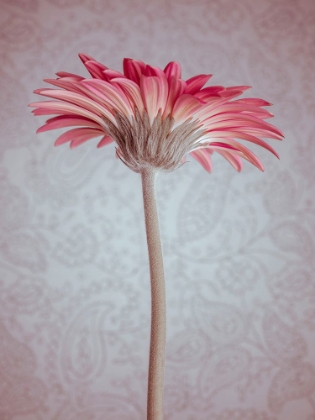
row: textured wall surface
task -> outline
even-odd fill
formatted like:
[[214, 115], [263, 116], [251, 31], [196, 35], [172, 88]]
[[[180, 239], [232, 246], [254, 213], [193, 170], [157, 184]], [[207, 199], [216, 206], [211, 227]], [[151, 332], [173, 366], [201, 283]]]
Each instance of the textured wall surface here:
[[149, 272], [143, 216], [140, 176], [130, 171], [115, 157], [113, 144], [97, 151], [93, 140], [72, 151], [66, 146], [54, 149], [53, 143], [58, 133], [34, 134], [45, 119], [33, 117], [26, 105], [38, 98], [31, 91], [46, 85], [41, 79], [54, 77], [56, 71], [63, 70], [88, 75], [77, 56], [77, 52], [85, 52], [110, 67], [121, 70], [122, 57], [132, 57], [163, 67], [170, 60], [181, 61], [185, 79], [197, 73], [213, 73], [212, 84], [254, 86], [246, 94], [273, 102], [274, 123], [285, 132], [285, 142], [269, 141], [281, 155], [280, 162], [266, 151], [255, 148], [267, 168], [264, 174], [247, 163], [239, 175], [219, 156], [214, 156], [214, 171], [210, 176], [194, 160], [171, 174], [160, 174], [158, 181], [158, 200], [167, 279], [168, 332], [165, 411], [167, 420], [315, 420], [315, 239], [315, 141], [314, 137], [315, 85], [315, 1], [189, 0], [106, 1], [98, 0], [1, 0], [0, 29], [1, 66], [0, 221], [0, 420], [145, 420], [150, 311]]

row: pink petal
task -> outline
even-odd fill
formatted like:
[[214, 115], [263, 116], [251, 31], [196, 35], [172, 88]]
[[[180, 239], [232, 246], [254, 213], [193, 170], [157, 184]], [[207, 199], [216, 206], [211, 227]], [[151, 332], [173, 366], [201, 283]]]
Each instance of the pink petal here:
[[[97, 92], [93, 92], [89, 89], [83, 83], [77, 82], [66, 82], [72, 85], [70, 86], [60, 86], [68, 90], [78, 93], [87, 97], [104, 107], [110, 111], [112, 110], [113, 106], [112, 101], [109, 105], [108, 98], [104, 99], [104, 97]], [[92, 79], [92, 84], [94, 80], [96, 79]], [[58, 86], [57, 82], [54, 84]], [[84, 83], [85, 79], [83, 79]]]
[[210, 154], [205, 151], [201, 149], [197, 150], [195, 150], [191, 152], [190, 151], [190, 155], [198, 161], [203, 167], [206, 171], [210, 173], [212, 170], [212, 164]]
[[144, 110], [144, 106], [139, 86], [136, 83], [129, 79], [125, 78], [114, 78], [110, 81], [114, 86], [118, 85], [123, 91], [134, 109], [135, 105], [136, 106], [141, 114], [142, 114], [143, 110]]
[[234, 147], [224, 142], [223, 143], [223, 139], [218, 139], [217, 141], [213, 141], [213, 140], [209, 143], [208, 147], [205, 148], [205, 150], [209, 150], [208, 149], [215, 151], [213, 150], [222, 150], [230, 152], [237, 153], [240, 155], [240, 156], [244, 154], [241, 151]]
[[243, 126], [237, 126], [236, 123], [233, 127], [227, 128], [229, 127], [222, 128], [219, 130], [215, 129], [211, 129], [207, 130], [207, 134], [208, 133], [210, 137], [231, 137], [243, 134], [247, 134], [261, 137], [274, 139], [278, 140], [282, 140], [282, 136], [279, 136], [279, 135], [267, 130], [263, 130], [259, 128], [251, 127], [245, 125]]
[[243, 92], [251, 88], [251, 86], [246, 85], [242, 86], [233, 86], [225, 88], [224, 90], [219, 93], [224, 96], [224, 95], [229, 96], [230, 94], [233, 95], [234, 93], [241, 94], [238, 92]]
[[[209, 101], [205, 104], [201, 104], [200, 108], [197, 113], [196, 111], [195, 117], [202, 121], [206, 120], [206, 119], [211, 117], [217, 113], [217, 109], [221, 106], [227, 102], [227, 99], [219, 97], [220, 98], [213, 98], [213, 100]], [[195, 95], [194, 97], [197, 99]]]
[[85, 96], [74, 92], [65, 91], [63, 90], [47, 89], [45, 90], [41, 90], [39, 94], [42, 95], [53, 98], [68, 102], [86, 109], [87, 110], [92, 112], [101, 117], [106, 116], [107, 118], [114, 119], [112, 114], [108, 110], [108, 109], [91, 99]]
[[[148, 65], [146, 65], [145, 74], [143, 75], [148, 76], [157, 76], [158, 78], [158, 75], [155, 69], [155, 67]], [[158, 70], [162, 71], [161, 69]], [[165, 77], [165, 74], [164, 75]]]
[[215, 97], [220, 97], [219, 92], [220, 92], [225, 89], [223, 86], [211, 86], [203, 89], [196, 93], [197, 94], [193, 95], [201, 100], [206, 101]]
[[146, 64], [139, 60], [133, 60], [129, 58], [125, 58], [123, 62], [123, 67], [125, 76], [139, 85], [140, 85], [140, 81], [141, 75], [145, 74], [146, 68]]
[[183, 94], [186, 84], [184, 80], [178, 79], [173, 76], [172, 75], [169, 79], [169, 91], [167, 100], [164, 113], [164, 117], [172, 113], [173, 108], [175, 103], [179, 97]]
[[243, 91], [241, 90], [234, 90], [228, 91], [226, 90], [219, 93], [220, 97], [225, 98], [229, 100], [238, 96], [242, 95]]
[[54, 109], [50, 109], [47, 107], [43, 108], [38, 108], [31, 111], [32, 112], [34, 116], [37, 116], [52, 115], [52, 114], [57, 115], [69, 114], [71, 113], [66, 113], [63, 111], [58, 111]]
[[156, 76], [141, 76], [140, 83], [140, 89], [143, 101], [151, 121], [151, 123], [161, 109], [162, 114], [163, 114], [165, 107], [168, 94], [168, 85], [166, 79], [161, 78]]
[[114, 142], [113, 138], [106, 135], [106, 136], [103, 137], [99, 143], [98, 142], [97, 148], [100, 148], [105, 146], [113, 142]]
[[175, 102], [172, 114], [173, 118], [175, 119], [177, 124], [188, 119], [192, 117], [194, 113], [200, 109], [201, 105], [200, 100], [189, 94], [183, 94]]
[[106, 77], [106, 80], [110, 81], [111, 79], [116, 78], [125, 78], [124, 74], [120, 72], [114, 70], [108, 69], [106, 70], [103, 71], [103, 72]]
[[277, 134], [272, 131], [266, 130], [268, 129], [265, 130], [253, 127], [236, 127], [232, 130], [239, 132], [255, 135], [261, 137], [279, 140], [281, 141], [283, 138], [284, 137], [283, 134]]
[[245, 126], [247, 122], [249, 122], [258, 123], [261, 127], [261, 123], [265, 123], [260, 119], [262, 118], [257, 117], [252, 113], [248, 113], [243, 111], [239, 112], [218, 112], [218, 108], [213, 110], [213, 115], [212, 115], [204, 120], [204, 124], [212, 127], [215, 124], [220, 123], [224, 124], [226, 121], [226, 123], [231, 122], [229, 123], [237, 122], [237, 123], [241, 121]]
[[[242, 152], [244, 157], [245, 158], [259, 169], [264, 172], [264, 168], [261, 162], [255, 154], [250, 150], [246, 147], [232, 139], [228, 139], [224, 138], [226, 139], [220, 139], [220, 143], [226, 144], [227, 146], [231, 146], [233, 150], [233, 148]], [[212, 143], [210, 143], [209, 147], [211, 147]], [[215, 142], [213, 144], [214, 145], [217, 143]]]
[[218, 132], [209, 132], [209, 135], [214, 138], [219, 138], [217, 137], [226, 138], [237, 138], [246, 140], [258, 145], [264, 148], [269, 151], [273, 154], [279, 159], [279, 155], [278, 154], [269, 144], [257, 137], [240, 131], [241, 132], [235, 131], [233, 128], [232, 130], [228, 130], [223, 132], [216, 131]]
[[77, 83], [72, 77], [70, 81], [69, 78], [64, 78], [62, 79], [44, 79], [44, 81], [54, 86], [62, 88], [66, 90], [78, 93], [80, 93], [80, 90], [78, 86], [78, 81]]
[[153, 76], [158, 77], [166, 88], [167, 90], [168, 88], [168, 83], [167, 78], [163, 70], [158, 67], [146, 65], [146, 71], [148, 76]]
[[61, 78], [72, 78], [74, 80], [79, 80], [77, 81], [84, 79], [82, 76], [76, 75], [77, 74], [61, 71], [60, 71], [56, 73], [57, 76]]
[[78, 55], [81, 60], [83, 63], [83, 64], [87, 61], [97, 61], [94, 58], [87, 54], [83, 53], [79, 53]]
[[81, 82], [85, 86], [92, 92], [100, 97], [109, 104], [115, 109], [115, 108], [119, 111], [124, 115], [128, 117], [134, 113], [127, 98], [123, 93], [114, 86], [111, 83], [95, 79], [91, 80], [87, 79]]
[[169, 63], [168, 63], [165, 68], [164, 71], [167, 78], [169, 80], [172, 78], [170, 77], [174, 77], [177, 79], [181, 79], [181, 67], [179, 63], [174, 61]]
[[264, 109], [260, 108], [257, 108], [260, 110], [254, 111], [242, 111], [242, 114], [246, 114], [254, 116], [261, 119], [266, 119], [274, 117], [274, 114]]
[[217, 150], [216, 152], [223, 156], [233, 167], [235, 169], [239, 172], [241, 172], [243, 166], [242, 159], [238, 156], [232, 153], [230, 153], [226, 151], [221, 150]]
[[191, 78], [186, 81], [187, 86], [186, 87], [185, 93], [189, 94], [193, 94], [192, 95], [198, 92], [208, 81], [211, 77], [213, 75], [200, 74], [202, 75], [198, 75]]
[[83, 117], [73, 116], [69, 116], [61, 115], [63, 116], [58, 116], [47, 120], [45, 125], [44, 125], [37, 129], [36, 133], [40, 133], [55, 129], [63, 128], [71, 126], [86, 126], [94, 128], [99, 128], [99, 125], [92, 121], [88, 119]]
[[252, 128], [250, 127], [258, 128], [262, 130], [262, 132], [268, 131], [278, 135], [280, 138], [284, 137], [282, 132], [276, 127], [275, 126], [252, 115], [246, 114], [239, 114], [239, 120], [242, 121], [246, 121], [246, 125], [245, 123], [246, 128]]
[[258, 118], [253, 115], [242, 113], [237, 111], [241, 110], [242, 105], [235, 104], [231, 103], [232, 104], [225, 104], [221, 106], [215, 106], [213, 103], [212, 110], [209, 106], [207, 113], [202, 109], [200, 112], [196, 113], [196, 117], [203, 123], [211, 128], [211, 122], [216, 120], [212, 117], [220, 118], [220, 117], [224, 118], [224, 115], [231, 112], [235, 115], [235, 119], [247, 121], [245, 125], [249, 127], [258, 127], [263, 130], [267, 130], [272, 132], [276, 134], [281, 138], [283, 137], [283, 133], [277, 128], [271, 124]]
[[72, 142], [71, 143], [70, 147], [73, 148], [92, 138], [104, 135], [104, 131], [94, 129], [90, 128], [75, 128], [64, 133], [58, 137], [54, 144], [56, 146], [58, 146], [68, 142]]
[[215, 114], [231, 112], [242, 112], [246, 111], [253, 112], [262, 112], [267, 114], [265, 115], [269, 114], [269, 111], [260, 108], [256, 106], [251, 105], [242, 103], [238, 103], [238, 101], [230, 101], [222, 104], [216, 109], [216, 113]]
[[247, 104], [255, 106], [270, 106], [273, 104], [271, 103], [259, 98], [243, 98], [235, 101], [235, 102], [243, 104]]
[[93, 78], [101, 79], [105, 79], [105, 75], [101, 72], [107, 69], [107, 67], [102, 64], [98, 62], [90, 56], [86, 54], [80, 53], [79, 56], [81, 60]]
[[[242, 130], [240, 129], [254, 127], [261, 128], [261, 125], [259, 123], [244, 119], [240, 117], [234, 119], [220, 120], [216, 122], [209, 121], [203, 122], [205, 129], [209, 132], [221, 130], [227, 130], [236, 128]], [[220, 116], [222, 115], [221, 113]]]
[[108, 68], [95, 61], [87, 61], [83, 64], [85, 64], [85, 66], [93, 78], [103, 80], [107, 80], [107, 78], [104, 72], [104, 71]]
[[[44, 102], [35, 102], [28, 105], [28, 106], [33, 107], [37, 107], [39, 108], [33, 111], [34, 115], [41, 115], [58, 114], [73, 115], [77, 115], [85, 117], [94, 121], [98, 123], [101, 127], [104, 126], [104, 121], [100, 117], [93, 113], [79, 106], [74, 105], [66, 102], [52, 101], [46, 101]], [[115, 118], [111, 115], [112, 122], [115, 124]]]

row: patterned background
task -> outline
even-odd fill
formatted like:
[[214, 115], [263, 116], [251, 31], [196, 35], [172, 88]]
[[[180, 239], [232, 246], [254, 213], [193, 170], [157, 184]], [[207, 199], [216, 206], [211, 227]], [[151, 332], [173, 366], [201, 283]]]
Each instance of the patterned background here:
[[315, 144], [314, 138], [315, 4], [313, 0], [254, 1], [250, 0], [125, 0], [1, 0], [0, 28], [1, 64], [0, 225], [0, 420], [145, 420], [150, 310], [149, 273], [143, 215], [140, 177], [115, 158], [113, 145], [96, 151], [96, 139], [72, 151], [67, 147], [53, 148], [56, 133], [34, 134], [44, 119], [33, 118], [26, 104], [38, 99], [31, 91], [45, 85], [42, 81], [60, 70], [86, 74], [77, 54], [84, 51], [110, 67], [121, 70], [122, 57], [134, 57], [162, 67], [170, 60], [181, 61], [186, 79], [197, 73], [214, 73], [213, 84], [254, 86], [247, 95], [261, 97], [273, 103], [274, 123], [285, 132], [285, 142], [272, 142], [281, 157], [280, 163], [265, 150], [257, 150], [267, 169], [263, 174], [245, 162], [245, 170], [239, 175], [219, 156], [214, 157], [214, 173], [209, 175], [194, 160], [171, 174], [160, 174], [158, 181], [158, 198], [167, 282], [168, 329], [165, 420], [315, 420], [315, 280], [314, 276]]

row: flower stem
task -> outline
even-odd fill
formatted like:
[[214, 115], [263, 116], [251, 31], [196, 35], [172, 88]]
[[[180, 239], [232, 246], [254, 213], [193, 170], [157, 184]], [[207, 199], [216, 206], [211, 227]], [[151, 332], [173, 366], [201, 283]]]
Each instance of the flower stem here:
[[165, 288], [163, 258], [159, 227], [155, 193], [155, 184], [156, 172], [151, 168], [142, 171], [142, 185], [146, 230], [150, 268], [151, 288], [151, 328], [148, 385], [147, 416], [147, 420], [163, 420], [164, 380], [165, 351], [166, 335], [166, 315]]

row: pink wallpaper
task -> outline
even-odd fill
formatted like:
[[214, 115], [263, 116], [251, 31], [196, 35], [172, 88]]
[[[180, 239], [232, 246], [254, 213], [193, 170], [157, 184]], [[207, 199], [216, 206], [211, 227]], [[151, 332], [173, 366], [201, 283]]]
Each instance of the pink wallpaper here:
[[44, 119], [33, 118], [26, 105], [37, 98], [32, 92], [60, 70], [86, 74], [76, 53], [84, 52], [120, 71], [123, 57], [134, 57], [162, 67], [170, 60], [181, 61], [186, 78], [198, 73], [214, 73], [212, 83], [225, 85], [248, 84], [254, 86], [247, 95], [261, 97], [273, 103], [274, 123], [284, 131], [286, 139], [273, 145], [281, 156], [280, 162], [263, 150], [256, 150], [267, 168], [264, 174], [247, 164], [239, 175], [219, 156], [214, 157], [214, 172], [210, 176], [194, 160], [171, 174], [160, 174], [158, 182], [158, 199], [166, 269], [168, 315], [165, 420], [315, 420], [315, 279], [314, 275], [315, 189], [315, 144], [314, 137], [315, 85], [315, 3], [311, 0], [269, 1], [233, 0], [128, 0], [123, 1], [97, 0], [1, 0], [0, 29], [1, 66], [0, 223], [0, 420], [145, 420], [150, 308], [149, 273], [143, 216], [140, 178], [114, 157], [114, 145], [96, 151], [96, 139], [70, 152], [68, 147], [53, 148], [56, 133], [34, 134]]

